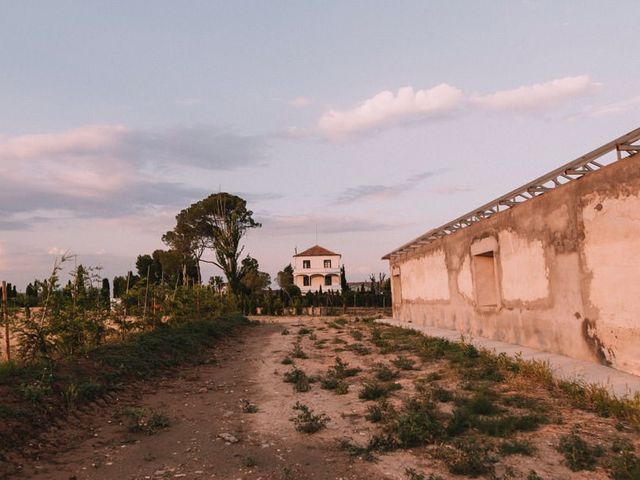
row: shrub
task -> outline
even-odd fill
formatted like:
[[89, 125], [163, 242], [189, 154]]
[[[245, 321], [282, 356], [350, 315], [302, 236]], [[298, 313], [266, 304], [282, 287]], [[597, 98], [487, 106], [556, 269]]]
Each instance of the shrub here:
[[557, 448], [559, 452], [563, 454], [567, 465], [572, 471], [589, 470], [593, 470], [597, 462], [597, 458], [603, 454], [602, 450], [599, 446], [592, 447], [585, 442], [576, 432], [561, 437]]
[[414, 469], [408, 467], [405, 471], [405, 475], [408, 480], [444, 480], [443, 477], [433, 474], [426, 475], [426, 474], [419, 473]]
[[450, 473], [460, 475], [465, 475], [473, 477], [486, 474], [493, 474], [494, 470], [493, 464], [495, 460], [490, 453], [490, 447], [486, 445], [481, 445], [475, 438], [468, 438], [463, 441], [459, 440], [454, 443], [454, 448], [445, 448], [440, 451], [440, 455], [447, 467]]
[[308, 356], [304, 351], [301, 346], [300, 342], [296, 342], [294, 345], [294, 348], [291, 354], [292, 358], [306, 359], [309, 357]]
[[386, 365], [379, 363], [374, 366], [374, 373], [376, 378], [381, 381], [389, 381], [397, 379], [399, 376], [399, 372], [392, 370]]
[[339, 357], [335, 357], [335, 364], [329, 368], [327, 375], [340, 379], [356, 376], [361, 370], [358, 368], [349, 368], [349, 363], [342, 361]]
[[504, 455], [508, 455], [519, 454], [529, 456], [533, 455], [535, 451], [535, 447], [528, 441], [520, 440], [514, 439], [516, 440], [507, 440], [502, 442], [499, 447], [499, 451]]
[[371, 354], [370, 353], [370, 351], [367, 347], [360, 343], [356, 343], [347, 346], [346, 349], [352, 351], [357, 354], [362, 356]]
[[388, 420], [395, 414], [393, 407], [386, 399], [381, 399], [376, 404], [367, 406], [367, 411], [368, 413], [364, 416], [367, 420], [373, 423], [376, 423]]
[[385, 397], [392, 391], [402, 388], [401, 385], [396, 383], [384, 384], [377, 382], [367, 381], [363, 386], [359, 393], [359, 398], [365, 400], [376, 400], [380, 398]]
[[393, 365], [397, 368], [401, 369], [402, 370], [411, 370], [415, 369], [415, 361], [407, 357], [403, 356], [399, 356], [392, 360]]
[[405, 403], [402, 410], [391, 426], [391, 429], [397, 439], [398, 445], [403, 448], [409, 448], [431, 443], [443, 437], [445, 433], [445, 429], [440, 419], [434, 404], [428, 401], [413, 398], [408, 400]]
[[284, 381], [287, 383], [292, 383], [295, 392], [306, 392], [310, 390], [310, 379], [303, 370], [296, 368], [284, 374]]
[[291, 358], [291, 357], [287, 355], [282, 359], [281, 364], [286, 365], [290, 365], [294, 363], [294, 362]]
[[616, 455], [609, 461], [607, 465], [610, 470], [610, 475], [613, 480], [634, 480], [640, 478], [640, 458], [634, 452], [634, 447], [629, 441], [616, 439], [613, 444], [612, 450]]
[[297, 402], [292, 409], [298, 411], [297, 416], [291, 419], [294, 423], [297, 431], [310, 434], [315, 433], [326, 427], [329, 419], [324, 413], [318, 414], [314, 414], [312, 410], [306, 405]]
[[546, 417], [539, 415], [524, 415], [520, 416], [514, 415], [507, 415], [494, 418], [474, 418], [472, 421], [473, 426], [480, 432], [491, 436], [504, 437], [510, 436], [517, 431], [532, 431], [537, 429], [540, 425], [548, 422]]
[[286, 328], [281, 331], [281, 335], [289, 335], [290, 333], [288, 329]]

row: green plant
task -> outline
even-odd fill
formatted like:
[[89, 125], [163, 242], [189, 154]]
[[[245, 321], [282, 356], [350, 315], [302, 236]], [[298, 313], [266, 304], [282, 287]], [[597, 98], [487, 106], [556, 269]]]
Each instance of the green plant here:
[[606, 463], [610, 471], [610, 477], [614, 480], [635, 480], [640, 478], [640, 458], [634, 453], [635, 449], [631, 443], [627, 440], [616, 439], [613, 443], [612, 450], [615, 455]]
[[298, 335], [302, 336], [303, 335], [307, 335], [312, 333], [312, 330], [306, 327], [301, 327], [298, 331]]
[[291, 359], [291, 357], [287, 355], [282, 359], [281, 364], [286, 365], [290, 365], [294, 363], [293, 359]]
[[418, 473], [415, 469], [411, 468], [407, 468], [405, 471], [405, 475], [408, 480], [444, 480], [442, 476], [436, 475], [432, 473], [427, 475], [422, 473]]
[[314, 414], [312, 410], [306, 405], [297, 402], [292, 408], [298, 412], [297, 416], [291, 419], [294, 423], [296, 430], [300, 432], [312, 434], [317, 432], [325, 427], [329, 420], [329, 419], [324, 413], [318, 414]]
[[353, 443], [348, 440], [344, 439], [339, 442], [338, 447], [341, 450], [347, 451], [352, 457], [358, 457], [370, 462], [375, 461], [376, 459], [372, 452], [371, 448], [367, 447], [363, 447]]
[[405, 356], [399, 356], [392, 360], [393, 365], [397, 368], [401, 369], [402, 370], [414, 370], [415, 368], [415, 361]]
[[540, 425], [548, 423], [548, 419], [545, 416], [528, 414], [526, 415], [508, 415], [492, 418], [482, 418], [476, 417], [472, 419], [472, 426], [482, 433], [492, 436], [501, 437], [507, 437], [518, 431], [532, 431], [538, 429]]
[[358, 395], [360, 399], [367, 400], [376, 400], [380, 398], [385, 397], [389, 394], [389, 388], [385, 385], [378, 382], [369, 381], [364, 383]]
[[287, 383], [292, 383], [295, 392], [306, 392], [310, 390], [310, 379], [303, 370], [296, 368], [284, 374], [284, 381]]
[[295, 342], [293, 350], [291, 354], [292, 358], [306, 359], [309, 357], [308, 356], [304, 351], [301, 346], [300, 342]]
[[281, 331], [281, 335], [289, 335], [290, 333], [288, 329], [286, 328]]
[[395, 413], [392, 405], [385, 399], [380, 399], [376, 404], [367, 406], [367, 411], [368, 413], [364, 416], [367, 420], [373, 423], [377, 423], [391, 418]]
[[327, 373], [328, 376], [332, 376], [339, 379], [342, 379], [355, 376], [361, 371], [359, 368], [349, 368], [349, 364], [336, 356], [334, 366], [330, 367]]
[[404, 449], [431, 443], [443, 437], [445, 433], [445, 429], [437, 410], [432, 402], [421, 399], [411, 398], [405, 402], [401, 411], [389, 427], [397, 440], [397, 444]]
[[444, 462], [450, 473], [458, 475], [464, 475], [474, 477], [487, 474], [493, 474], [495, 458], [491, 454], [490, 446], [481, 443], [474, 438], [467, 438], [467, 439], [455, 441], [453, 446], [445, 447], [440, 450], [439, 455]]
[[519, 440], [515, 439], [513, 440], [506, 440], [501, 443], [499, 447], [500, 453], [504, 455], [510, 455], [519, 454], [529, 456], [533, 455], [535, 452], [535, 448], [529, 441], [523, 440]]
[[559, 452], [563, 454], [567, 465], [572, 471], [588, 470], [592, 470], [596, 467], [597, 460], [603, 453], [602, 448], [598, 446], [591, 446], [580, 437], [577, 433], [573, 433], [560, 437], [560, 441], [557, 448]]
[[361, 343], [355, 343], [347, 346], [346, 349], [352, 351], [357, 354], [362, 356], [370, 354], [370, 350], [366, 346]]
[[536, 471], [532, 470], [530, 470], [526, 478], [526, 480], [543, 480], [543, 478], [539, 475], [538, 475]]
[[145, 433], [151, 435], [162, 429], [166, 428], [170, 426], [170, 421], [168, 417], [162, 414], [153, 411], [149, 412], [141, 407], [128, 407], [123, 410], [122, 415], [128, 419], [128, 430], [132, 433]]
[[399, 376], [399, 372], [391, 369], [388, 366], [380, 363], [374, 365], [374, 375], [378, 380], [383, 381], [389, 381], [397, 379]]

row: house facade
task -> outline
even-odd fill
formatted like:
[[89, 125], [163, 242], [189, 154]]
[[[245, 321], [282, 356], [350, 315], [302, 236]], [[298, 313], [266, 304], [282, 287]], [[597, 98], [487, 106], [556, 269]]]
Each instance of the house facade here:
[[440, 227], [431, 230], [386, 255], [390, 264], [394, 318], [409, 325], [437, 327], [459, 331], [465, 335], [483, 337], [604, 364], [636, 375], [640, 374], [640, 172], [640, 128], [610, 142], [507, 194]]
[[294, 280], [295, 285], [299, 287], [302, 293], [321, 291], [326, 292], [330, 291], [341, 292], [340, 269], [341, 255], [328, 250], [318, 245], [316, 245], [300, 253], [295, 254], [292, 261]]

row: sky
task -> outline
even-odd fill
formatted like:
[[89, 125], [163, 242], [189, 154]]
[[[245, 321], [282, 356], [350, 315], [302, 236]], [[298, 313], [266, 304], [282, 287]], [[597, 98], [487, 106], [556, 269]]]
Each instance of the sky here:
[[174, 226], [177, 212], [213, 192], [228, 191], [244, 197], [262, 227], [248, 233], [244, 252], [258, 259], [262, 269], [274, 275], [291, 261], [291, 255], [316, 243], [342, 254], [349, 281], [365, 280], [372, 273], [388, 271], [382, 256], [405, 242], [615, 138], [640, 126], [640, 61], [637, 30], [640, 5], [637, 1], [321, 1], [59, 1], [0, 0], [0, 277], [23, 288], [30, 281], [48, 276], [56, 256], [69, 251], [84, 265], [103, 266], [102, 275], [112, 277], [134, 267], [137, 255], [164, 247], [160, 236]]

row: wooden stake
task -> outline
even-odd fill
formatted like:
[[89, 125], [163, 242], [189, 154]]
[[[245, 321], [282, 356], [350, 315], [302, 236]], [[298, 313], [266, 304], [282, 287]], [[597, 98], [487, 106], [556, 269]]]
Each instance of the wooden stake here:
[[147, 281], [145, 294], [145, 298], [143, 312], [143, 325], [146, 319], [147, 305], [148, 300], [149, 284], [150, 270], [150, 266], [149, 264], [147, 271]]
[[7, 285], [6, 281], [2, 281], [2, 314], [5, 327], [5, 338], [6, 358], [7, 362], [11, 361], [10, 344], [10, 336], [8, 314], [8, 304], [7, 306], [8, 298]]

